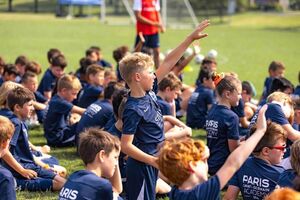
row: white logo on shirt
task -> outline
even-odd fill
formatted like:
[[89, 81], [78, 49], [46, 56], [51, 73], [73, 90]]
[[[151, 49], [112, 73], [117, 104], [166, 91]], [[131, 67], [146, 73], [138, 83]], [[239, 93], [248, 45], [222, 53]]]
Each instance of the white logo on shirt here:
[[148, 106], [145, 110], [144, 108], [144, 112], [146, 112], [150, 109], [149, 108]]
[[62, 197], [68, 199], [74, 200], [77, 199], [78, 190], [77, 192], [77, 190], [73, 190], [68, 188], [64, 188], [64, 186], [60, 192], [60, 197]]

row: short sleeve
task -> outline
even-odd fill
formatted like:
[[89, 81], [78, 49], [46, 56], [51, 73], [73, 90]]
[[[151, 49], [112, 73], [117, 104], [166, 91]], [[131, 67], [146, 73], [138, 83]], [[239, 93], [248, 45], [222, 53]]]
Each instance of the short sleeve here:
[[19, 136], [21, 129], [21, 124], [16, 121], [17, 120], [12, 120], [13, 124], [14, 124], [15, 130], [13, 135], [10, 141], [10, 145], [15, 147], [17, 144]]
[[55, 110], [59, 113], [63, 114], [67, 114], [72, 110], [73, 106], [73, 104], [64, 100], [62, 101], [61, 102], [56, 104], [55, 106]]
[[267, 119], [269, 119], [273, 122], [278, 123], [276, 124], [282, 125], [289, 124], [289, 123], [284, 114], [280, 106], [280, 105], [269, 104], [265, 115], [266, 115]]
[[237, 176], [238, 170], [230, 180], [229, 179], [228, 185], [232, 185], [238, 187], [239, 187], [238, 180], [238, 174]]
[[156, 0], [156, 6], [155, 4], [156, 11], [160, 11], [160, 1], [158, 0]]
[[139, 123], [141, 119], [141, 118], [135, 110], [131, 109], [126, 109], [126, 107], [123, 113], [123, 131], [121, 131], [125, 134], [135, 134]]
[[133, 10], [136, 11], [141, 11], [142, 9], [142, 5], [141, 0], [134, 0], [133, 6]]
[[228, 139], [237, 140], [239, 139], [239, 120], [237, 115], [235, 114], [233, 115], [229, 118], [227, 122], [228, 128], [227, 135]]

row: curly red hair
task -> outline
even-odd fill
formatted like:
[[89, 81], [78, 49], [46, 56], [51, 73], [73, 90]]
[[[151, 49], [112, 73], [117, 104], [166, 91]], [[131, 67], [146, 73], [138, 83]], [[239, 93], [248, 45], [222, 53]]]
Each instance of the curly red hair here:
[[176, 139], [166, 141], [162, 148], [160, 149], [157, 164], [158, 162], [159, 169], [166, 178], [175, 185], [179, 186], [188, 179], [192, 172], [189, 166], [190, 161], [195, 162], [200, 160], [204, 157], [205, 151], [205, 145], [203, 141], [199, 140], [194, 140], [190, 138], [183, 138], [185, 139], [180, 139], [174, 140]]

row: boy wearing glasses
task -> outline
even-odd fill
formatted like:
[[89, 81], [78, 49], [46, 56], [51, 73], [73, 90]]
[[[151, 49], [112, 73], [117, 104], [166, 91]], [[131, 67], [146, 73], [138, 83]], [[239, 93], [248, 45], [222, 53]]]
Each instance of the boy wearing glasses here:
[[[257, 199], [263, 199], [266, 195], [270, 193], [275, 189], [279, 176], [284, 170], [283, 168], [277, 165], [281, 162], [285, 151], [286, 145], [286, 140], [287, 134], [285, 130], [279, 125], [273, 122], [268, 121], [266, 133], [254, 149], [253, 154], [236, 173], [228, 183], [229, 186], [224, 198], [225, 200], [230, 199], [237, 199], [239, 192], [241, 191], [244, 200]], [[251, 132], [255, 129], [254, 127]]]

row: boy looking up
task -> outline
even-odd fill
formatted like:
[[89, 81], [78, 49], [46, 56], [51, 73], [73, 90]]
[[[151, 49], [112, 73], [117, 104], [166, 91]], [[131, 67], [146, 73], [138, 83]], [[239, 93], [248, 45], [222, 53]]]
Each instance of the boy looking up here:
[[48, 145], [53, 146], [66, 146], [75, 145], [75, 133], [77, 123], [71, 124], [70, 119], [70, 113], [76, 113], [80, 115], [84, 113], [85, 109], [74, 105], [71, 102], [76, 98], [78, 93], [81, 88], [80, 81], [75, 76], [69, 75], [65, 75], [59, 79], [58, 84], [58, 90], [57, 94], [52, 97], [50, 101], [45, 115], [44, 126], [44, 133], [47, 140]]
[[158, 105], [156, 96], [152, 89], [157, 90], [157, 85], [172, 68], [182, 55], [185, 50], [195, 40], [203, 38], [208, 35], [201, 32], [209, 25], [209, 21], [205, 20], [176, 48], [169, 54], [161, 65], [154, 74], [152, 70], [154, 66], [154, 62], [150, 56], [140, 53], [135, 53], [125, 56], [120, 62], [120, 69], [121, 75], [130, 89], [130, 93], [126, 103], [123, 115], [123, 127], [121, 141], [122, 151], [129, 156], [127, 164], [127, 184], [129, 185], [127, 194], [129, 200], [143, 199], [147, 200], [151, 200], [155, 199], [155, 187], [158, 173], [155, 155], [157, 151], [157, 145], [164, 141], [163, 126], [163, 117], [160, 109]]

